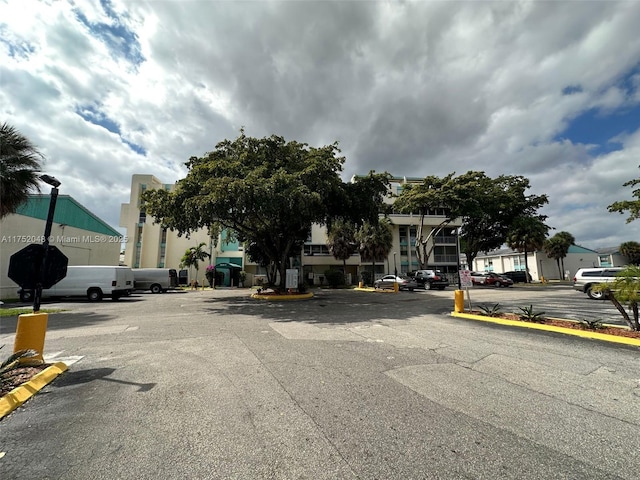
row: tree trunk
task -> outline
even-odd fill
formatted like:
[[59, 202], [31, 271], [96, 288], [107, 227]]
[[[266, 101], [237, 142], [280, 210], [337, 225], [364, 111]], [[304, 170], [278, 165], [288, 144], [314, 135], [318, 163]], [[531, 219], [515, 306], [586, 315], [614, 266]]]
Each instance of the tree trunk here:
[[372, 285], [375, 285], [375, 259], [376, 258], [372, 259]]
[[343, 259], [343, 276], [344, 280], [343, 280], [345, 285], [347, 284], [347, 280], [346, 263], [346, 259]]
[[524, 248], [525, 266], [525, 283], [529, 283], [529, 276], [528, 257], [528, 253], [526, 243]]
[[[426, 266], [423, 257], [423, 249], [424, 249], [422, 236], [423, 224], [424, 215], [421, 215], [420, 221], [417, 227], [416, 236], [416, 243], [415, 247], [416, 255], [421, 270], [427, 267]], [[410, 230], [408, 233], [408, 241], [410, 244]]]
[[559, 271], [560, 279], [562, 279], [562, 273], [560, 263], [560, 258], [556, 258], [558, 270]]
[[[634, 325], [625, 309], [615, 297], [614, 292], [608, 291], [609, 298], [610, 300], [623, 317], [628, 326], [633, 330], [638, 330], [637, 325]], [[636, 309], [637, 311], [637, 304]]]

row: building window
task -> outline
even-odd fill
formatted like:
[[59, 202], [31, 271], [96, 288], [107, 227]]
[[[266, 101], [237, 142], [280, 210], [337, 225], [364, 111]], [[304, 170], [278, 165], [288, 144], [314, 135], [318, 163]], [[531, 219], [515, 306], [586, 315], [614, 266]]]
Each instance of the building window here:
[[609, 255], [599, 255], [599, 266], [606, 267], [611, 267], [612, 265]]
[[164, 268], [164, 266], [166, 258], [166, 249], [167, 229], [163, 228], [161, 232], [160, 245], [160, 252], [158, 266], [160, 268]]
[[139, 207], [145, 204], [144, 203], [140, 198], [141, 195], [146, 191], [147, 187], [147, 185], [145, 184], [140, 184], [140, 189], [139, 187], [140, 192], [140, 196], [138, 198], [138, 207]]
[[330, 253], [328, 247], [324, 244], [304, 244], [304, 255], [329, 255]]
[[458, 258], [457, 249], [455, 245], [453, 246], [434, 246], [434, 263], [438, 264], [447, 263], [457, 263]]
[[521, 256], [517, 256], [513, 257], [514, 270], [517, 271], [524, 271], [526, 268], [525, 263], [525, 259], [524, 255], [519, 255]]
[[141, 209], [139, 213], [139, 217], [138, 224], [144, 224], [146, 221], [146, 213], [145, 209]]

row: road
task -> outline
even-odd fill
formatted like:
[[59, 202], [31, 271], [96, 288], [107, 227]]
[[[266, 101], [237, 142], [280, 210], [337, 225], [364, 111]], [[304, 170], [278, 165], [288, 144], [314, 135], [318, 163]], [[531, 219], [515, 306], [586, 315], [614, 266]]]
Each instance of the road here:
[[[157, 295], [140, 295], [117, 302], [64, 302], [57, 306], [69, 310], [50, 317], [45, 354], [49, 357], [81, 359], [67, 372], [0, 423], [0, 478], [7, 479], [363, 479], [576, 479], [636, 478], [640, 452], [635, 446], [640, 435], [640, 349], [560, 335], [489, 325], [450, 317], [453, 291], [385, 293], [322, 290], [311, 301], [273, 303], [249, 299], [247, 290], [218, 290]], [[471, 293], [488, 302], [500, 297], [528, 303], [535, 292], [526, 288]], [[12, 342], [11, 322], [3, 320], [0, 330], [0, 345]]]

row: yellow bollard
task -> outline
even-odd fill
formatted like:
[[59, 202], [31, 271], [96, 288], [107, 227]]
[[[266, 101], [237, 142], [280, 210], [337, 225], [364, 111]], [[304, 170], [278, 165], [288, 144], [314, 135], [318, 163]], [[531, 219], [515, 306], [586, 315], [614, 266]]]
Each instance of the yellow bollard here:
[[358, 288], [363, 288], [363, 283], [361, 280], [358, 285]]
[[462, 290], [455, 290], [454, 295], [454, 311], [457, 313], [463, 313], [464, 311], [464, 291]]
[[19, 315], [17, 324], [15, 341], [14, 346], [14, 353], [27, 349], [32, 349], [38, 352], [38, 356], [33, 358], [43, 360], [43, 354], [48, 318], [48, 313], [34, 313]]
[[398, 282], [394, 282], [394, 292], [399, 292], [399, 286]]

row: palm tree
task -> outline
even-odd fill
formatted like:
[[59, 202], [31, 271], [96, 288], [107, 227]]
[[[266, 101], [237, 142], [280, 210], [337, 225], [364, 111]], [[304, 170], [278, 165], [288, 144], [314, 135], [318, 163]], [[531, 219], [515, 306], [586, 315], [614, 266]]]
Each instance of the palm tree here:
[[633, 241], [629, 241], [621, 244], [619, 248], [620, 254], [624, 256], [627, 260], [629, 264], [634, 265], [640, 265], [640, 243]]
[[2, 123], [0, 127], [0, 218], [15, 212], [18, 207], [28, 199], [29, 191], [33, 189], [40, 191], [38, 181], [41, 168], [40, 161], [44, 158], [30, 141], [7, 123]]
[[359, 251], [362, 260], [366, 262], [372, 261], [373, 276], [371, 280], [375, 281], [375, 261], [383, 261], [388, 256], [393, 244], [393, 234], [390, 220], [385, 217], [375, 225], [369, 222], [365, 222], [356, 233], [355, 238], [359, 245]]
[[507, 237], [507, 245], [516, 251], [524, 253], [526, 275], [525, 276], [525, 282], [529, 282], [528, 252], [534, 252], [542, 248], [545, 242], [549, 227], [543, 223], [541, 219], [537, 217], [517, 217], [513, 223]]
[[[566, 251], [564, 255], [560, 258], [562, 265], [562, 272], [566, 271], [564, 270], [564, 259], [568, 253], [569, 247], [575, 243], [575, 237], [567, 231], [562, 231], [553, 236], [560, 239], [566, 247]], [[564, 275], [561, 275], [561, 279], [564, 279]]]
[[[597, 285], [597, 288], [606, 293], [609, 299], [620, 313], [631, 330], [640, 331], [639, 305], [640, 301], [640, 266], [631, 265], [626, 267], [623, 271], [617, 274], [614, 282]], [[625, 303], [632, 315], [629, 315], [624, 305]]]
[[190, 270], [192, 266], [196, 269], [196, 283], [198, 278], [199, 262], [209, 257], [209, 253], [203, 250], [207, 243], [202, 242], [198, 246], [187, 249], [181, 260], [180, 267], [188, 267]]
[[336, 260], [343, 260], [343, 274], [346, 282], [346, 260], [350, 258], [352, 254], [357, 251], [357, 247], [355, 239], [355, 229], [353, 224], [348, 222], [341, 218], [333, 222], [327, 233], [327, 247]]
[[562, 268], [561, 270], [560, 260], [566, 257], [568, 251], [568, 247], [562, 239], [555, 236], [546, 240], [543, 247], [546, 254], [548, 258], [552, 258], [556, 260], [560, 277], [560, 279], [563, 279]]

